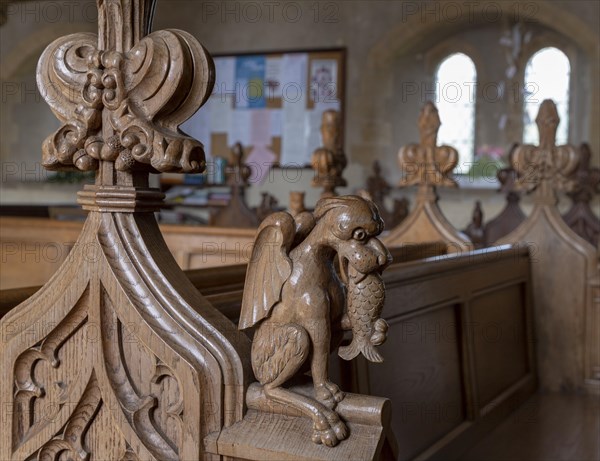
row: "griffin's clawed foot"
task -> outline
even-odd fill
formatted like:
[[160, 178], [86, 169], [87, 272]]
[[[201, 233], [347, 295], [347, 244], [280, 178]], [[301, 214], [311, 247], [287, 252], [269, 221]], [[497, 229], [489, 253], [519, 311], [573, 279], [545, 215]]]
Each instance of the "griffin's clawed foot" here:
[[315, 395], [318, 400], [325, 405], [330, 408], [334, 408], [337, 403], [344, 399], [345, 394], [341, 391], [337, 385], [332, 382], [328, 381], [324, 381], [323, 383], [315, 384]]

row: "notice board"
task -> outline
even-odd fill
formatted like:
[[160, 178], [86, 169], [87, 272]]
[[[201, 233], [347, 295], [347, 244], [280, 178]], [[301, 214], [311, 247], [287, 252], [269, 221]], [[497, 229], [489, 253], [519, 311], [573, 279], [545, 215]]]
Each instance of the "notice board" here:
[[322, 112], [328, 109], [340, 110], [343, 119], [344, 110], [345, 48], [323, 50], [229, 54], [214, 56], [216, 80], [212, 95], [198, 112], [181, 126], [181, 130], [204, 143], [207, 160], [218, 156], [229, 158], [231, 146], [238, 142], [242, 143], [246, 155], [244, 160], [248, 163], [260, 165], [291, 166], [305, 166], [309, 164], [312, 152], [321, 145], [320, 128]]

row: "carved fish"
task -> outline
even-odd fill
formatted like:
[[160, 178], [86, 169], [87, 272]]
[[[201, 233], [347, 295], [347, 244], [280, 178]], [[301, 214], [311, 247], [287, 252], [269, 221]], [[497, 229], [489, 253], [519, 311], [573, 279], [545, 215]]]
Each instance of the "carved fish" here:
[[385, 301], [385, 288], [381, 275], [376, 271], [365, 275], [361, 274], [348, 278], [347, 293], [347, 315], [352, 327], [353, 337], [351, 344], [347, 346], [339, 348], [338, 355], [345, 360], [351, 360], [360, 353], [369, 361], [378, 363], [383, 361], [383, 357], [373, 347], [382, 344], [385, 340], [388, 326], [384, 319], [379, 318]]

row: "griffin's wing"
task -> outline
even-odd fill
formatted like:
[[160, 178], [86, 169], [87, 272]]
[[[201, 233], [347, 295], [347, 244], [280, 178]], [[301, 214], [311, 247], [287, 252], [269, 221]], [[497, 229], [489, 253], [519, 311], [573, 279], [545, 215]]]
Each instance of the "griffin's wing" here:
[[290, 214], [283, 212], [270, 214], [259, 227], [247, 271], [238, 328], [242, 330], [251, 327], [260, 321], [268, 317], [273, 306], [281, 300], [282, 286], [292, 273], [292, 262], [288, 255], [295, 236], [295, 222]]

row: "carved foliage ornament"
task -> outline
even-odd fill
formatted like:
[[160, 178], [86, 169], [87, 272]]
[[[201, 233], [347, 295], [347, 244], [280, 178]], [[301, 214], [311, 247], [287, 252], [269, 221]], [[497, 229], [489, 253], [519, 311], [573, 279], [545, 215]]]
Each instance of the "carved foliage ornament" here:
[[456, 187], [457, 183], [450, 176], [458, 161], [458, 151], [451, 146], [437, 146], [437, 135], [441, 124], [437, 108], [432, 102], [427, 102], [421, 110], [418, 121], [420, 144], [410, 144], [402, 147], [398, 155], [399, 166], [404, 175], [399, 185], [403, 187], [414, 185]]
[[[214, 67], [211, 57], [192, 35], [180, 30], [162, 30], [150, 34], [133, 44], [134, 38], [119, 37], [115, 44], [115, 49], [104, 49], [105, 43], [113, 40], [110, 34], [101, 34], [101, 41], [95, 34], [79, 33], [57, 39], [46, 48], [38, 64], [38, 86], [41, 93], [63, 125], [43, 143], [43, 166], [53, 170], [75, 169], [84, 170], [97, 170], [100, 161], [114, 162], [116, 169], [122, 171], [133, 171], [198, 173], [204, 169], [204, 154], [202, 144], [183, 135], [178, 130], [178, 126], [192, 115], [204, 102], [210, 94], [214, 81]], [[113, 0], [98, 0], [100, 27], [129, 7]], [[102, 136], [102, 123], [111, 125], [113, 134], [108, 137]], [[128, 43], [133, 46], [123, 51]]]

